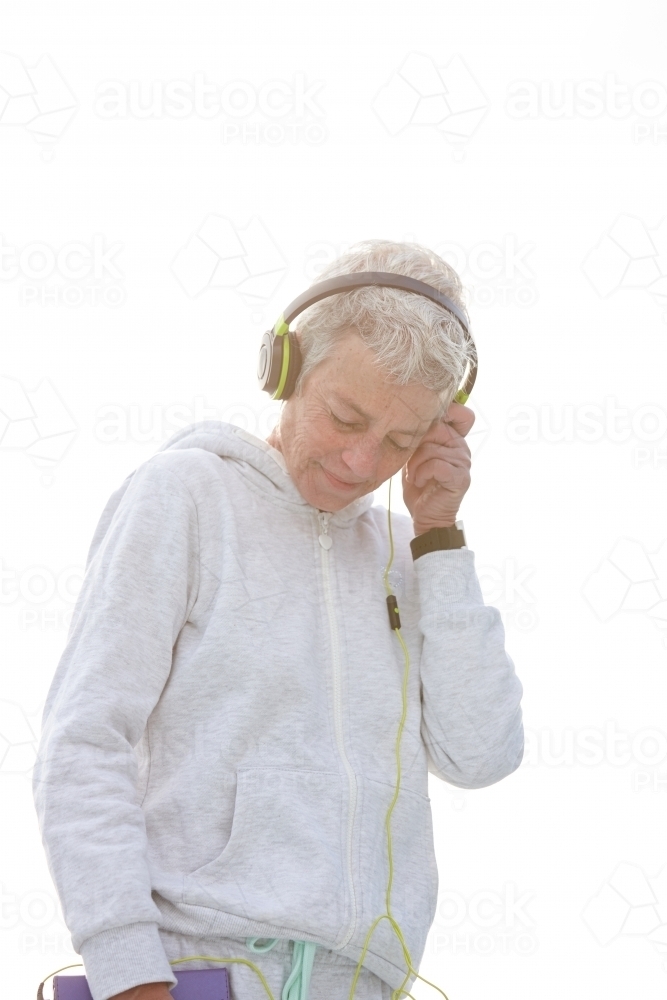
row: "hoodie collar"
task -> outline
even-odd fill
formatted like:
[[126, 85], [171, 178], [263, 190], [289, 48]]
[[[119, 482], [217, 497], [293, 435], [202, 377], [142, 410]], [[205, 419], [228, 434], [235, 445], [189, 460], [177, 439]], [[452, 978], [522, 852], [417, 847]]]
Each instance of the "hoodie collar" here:
[[[178, 431], [162, 445], [159, 451], [174, 449], [201, 448], [224, 458], [232, 459], [245, 465], [254, 482], [276, 499], [298, 506], [316, 514], [318, 509], [307, 502], [299, 492], [287, 469], [283, 455], [266, 441], [235, 425], [224, 421], [208, 420], [192, 424]], [[331, 515], [332, 523], [344, 524], [353, 520], [372, 506], [375, 494], [369, 493], [353, 501], [345, 507]]]

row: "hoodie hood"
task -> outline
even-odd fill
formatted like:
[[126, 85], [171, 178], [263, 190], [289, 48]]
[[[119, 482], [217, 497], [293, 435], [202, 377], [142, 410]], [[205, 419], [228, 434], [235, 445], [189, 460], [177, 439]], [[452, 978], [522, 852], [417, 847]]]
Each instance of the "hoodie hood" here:
[[[280, 500], [315, 511], [319, 509], [306, 502], [289, 474], [282, 454], [268, 443], [236, 425], [224, 421], [208, 420], [190, 425], [180, 430], [165, 442], [159, 450], [199, 448], [209, 451], [224, 459], [230, 459], [241, 464], [257, 485]], [[354, 519], [373, 506], [374, 493], [369, 493], [355, 500], [331, 516], [332, 523], [341, 525]]]
[[[195, 423], [179, 430], [159, 448], [158, 452], [180, 449], [202, 449], [217, 455], [222, 459], [234, 461], [242, 467], [244, 475], [249, 476], [258, 487], [269, 494], [278, 503], [286, 503], [310, 512], [317, 512], [317, 508], [307, 502], [299, 492], [288, 472], [282, 454], [263, 440], [236, 425], [224, 421], [208, 420]], [[86, 562], [88, 566], [102, 542], [136, 470], [133, 470], [111, 496], [101, 516], [89, 548]], [[373, 506], [374, 494], [370, 493], [355, 500], [331, 516], [330, 524], [349, 527], [357, 517]]]

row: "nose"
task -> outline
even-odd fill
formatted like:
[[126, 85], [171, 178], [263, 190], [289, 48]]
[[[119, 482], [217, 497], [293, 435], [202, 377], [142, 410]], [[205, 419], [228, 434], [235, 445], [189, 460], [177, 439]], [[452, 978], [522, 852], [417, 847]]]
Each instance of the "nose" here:
[[363, 480], [374, 478], [379, 458], [379, 448], [377, 442], [371, 438], [360, 438], [354, 444], [342, 450], [341, 457], [356, 478]]

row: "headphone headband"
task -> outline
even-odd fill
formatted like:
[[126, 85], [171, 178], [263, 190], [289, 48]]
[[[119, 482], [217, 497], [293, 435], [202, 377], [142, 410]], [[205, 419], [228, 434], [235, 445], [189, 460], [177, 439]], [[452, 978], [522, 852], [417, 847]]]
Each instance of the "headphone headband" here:
[[340, 292], [348, 291], [358, 287], [373, 286], [391, 287], [417, 293], [432, 300], [454, 315], [469, 336], [468, 321], [462, 311], [452, 300], [436, 289], [424, 282], [405, 275], [389, 272], [356, 272], [345, 275], [335, 276], [312, 286], [290, 303], [278, 322], [282, 321], [288, 325], [305, 309], [324, 298]]
[[[290, 303], [271, 330], [265, 334], [261, 345], [258, 367], [258, 378], [262, 389], [271, 393], [273, 399], [286, 399], [293, 390], [301, 363], [300, 353], [296, 336], [289, 328], [291, 322], [304, 310], [324, 298], [361, 287], [374, 286], [391, 287], [420, 294], [444, 308], [460, 323], [466, 337], [474, 347], [467, 318], [457, 304], [432, 286], [415, 278], [392, 272], [379, 272], [369, 271], [339, 275], [313, 285]], [[455, 401], [465, 403], [471, 393], [477, 374], [477, 359], [475, 350], [475, 359], [471, 364], [463, 387], [459, 389], [454, 397]]]

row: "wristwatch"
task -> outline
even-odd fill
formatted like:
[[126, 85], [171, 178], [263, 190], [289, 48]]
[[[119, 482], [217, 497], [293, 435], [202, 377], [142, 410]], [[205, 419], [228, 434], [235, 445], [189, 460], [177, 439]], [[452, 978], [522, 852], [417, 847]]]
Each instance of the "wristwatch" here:
[[410, 542], [413, 560], [431, 551], [467, 548], [467, 544], [463, 528], [463, 522], [460, 520], [455, 522], [455, 526], [445, 527], [436, 527], [414, 537]]

